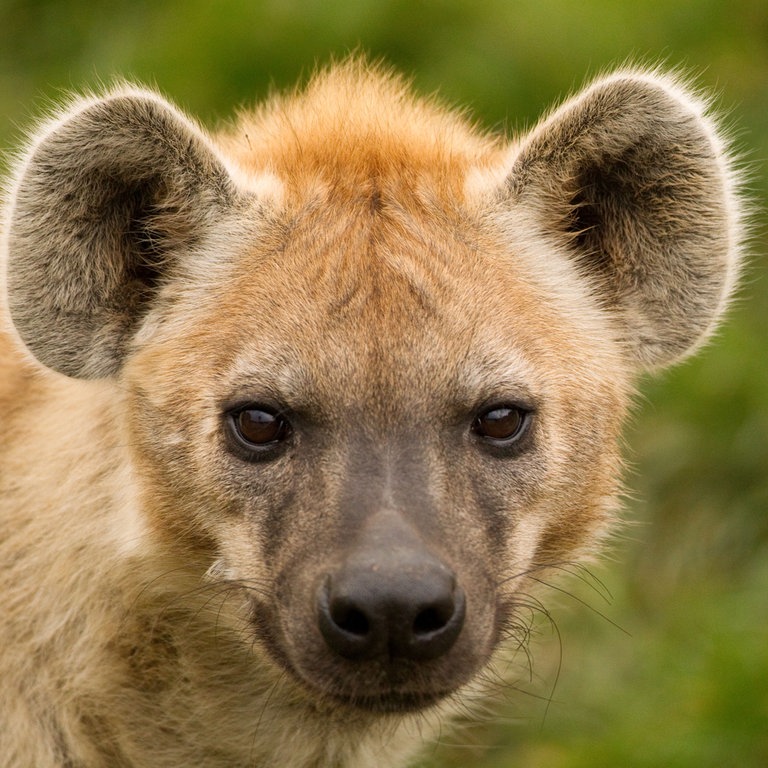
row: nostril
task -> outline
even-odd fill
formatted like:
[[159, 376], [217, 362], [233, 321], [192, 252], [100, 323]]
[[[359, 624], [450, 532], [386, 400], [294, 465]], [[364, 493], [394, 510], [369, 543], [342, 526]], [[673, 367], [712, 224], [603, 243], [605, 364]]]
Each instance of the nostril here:
[[456, 585], [450, 592], [445, 592], [437, 599], [421, 607], [413, 618], [408, 631], [394, 632], [391, 639], [399, 655], [416, 660], [426, 660], [437, 659], [445, 654], [452, 648], [462, 631], [465, 618], [465, 598], [463, 590]]
[[447, 606], [433, 607], [428, 607], [417, 614], [413, 622], [413, 632], [416, 637], [429, 635], [441, 630], [447, 625], [454, 613], [454, 606], [452, 601], [449, 609]]
[[349, 659], [359, 659], [370, 658], [378, 654], [383, 640], [375, 626], [375, 616], [371, 616], [366, 613], [366, 603], [357, 596], [348, 594], [342, 580], [329, 577], [320, 587], [317, 594], [317, 615], [319, 629], [329, 648], [341, 657]]
[[342, 630], [350, 634], [362, 637], [367, 635], [370, 631], [370, 623], [367, 617], [363, 611], [343, 600], [335, 600], [330, 606], [330, 616], [335, 625]]

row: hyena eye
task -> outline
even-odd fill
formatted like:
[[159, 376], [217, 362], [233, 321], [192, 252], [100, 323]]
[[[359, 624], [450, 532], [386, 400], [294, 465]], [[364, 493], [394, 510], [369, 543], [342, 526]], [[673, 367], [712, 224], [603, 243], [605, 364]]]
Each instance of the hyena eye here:
[[492, 443], [506, 445], [517, 442], [526, 432], [530, 421], [531, 411], [515, 405], [495, 405], [482, 411], [475, 417], [472, 426], [473, 432], [480, 437]]
[[289, 421], [282, 415], [264, 407], [255, 405], [240, 408], [229, 413], [228, 418], [231, 429], [240, 446], [252, 451], [262, 451], [273, 447], [287, 439], [291, 433], [291, 427]]

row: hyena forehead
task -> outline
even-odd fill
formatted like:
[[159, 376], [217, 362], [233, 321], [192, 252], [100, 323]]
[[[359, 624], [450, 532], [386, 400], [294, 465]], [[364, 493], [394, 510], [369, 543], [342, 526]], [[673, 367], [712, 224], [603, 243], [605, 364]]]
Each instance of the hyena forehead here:
[[[355, 409], [370, 412], [373, 403], [389, 417], [418, 405], [425, 419], [448, 413], [465, 413], [486, 400], [536, 402], [562, 397], [577, 385], [582, 391], [568, 396], [582, 399], [604, 387], [604, 371], [610, 368], [616, 389], [626, 385], [627, 378], [617, 349], [595, 333], [593, 339], [584, 331], [590, 327], [583, 317], [577, 327], [562, 306], [516, 273], [505, 274], [497, 259], [474, 259], [478, 269], [464, 269], [463, 278], [443, 269], [439, 277], [401, 256], [402, 271], [369, 253], [351, 274], [338, 266], [339, 252], [318, 257], [320, 264], [335, 263], [321, 282], [315, 261], [304, 248], [295, 261], [287, 248], [278, 260], [263, 262], [255, 272], [248, 270], [222, 289], [222, 295], [238, 297], [223, 313], [217, 300], [214, 314], [168, 337], [169, 348], [158, 356], [160, 363], [180, 371], [179, 363], [191, 348], [210, 350], [211, 355], [189, 355], [190, 385], [200, 382], [200, 370], [210, 369], [218, 396], [227, 402], [264, 400], [320, 414]], [[168, 381], [170, 376], [144, 376], [144, 380]], [[489, 281], [487, 273], [496, 269], [502, 274]]]

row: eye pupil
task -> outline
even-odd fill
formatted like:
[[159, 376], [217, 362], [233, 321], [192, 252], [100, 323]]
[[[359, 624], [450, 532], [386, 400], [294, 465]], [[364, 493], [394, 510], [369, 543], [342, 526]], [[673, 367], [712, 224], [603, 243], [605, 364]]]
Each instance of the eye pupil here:
[[485, 411], [476, 417], [473, 427], [475, 433], [482, 437], [498, 441], [511, 441], [520, 436], [527, 422], [527, 412], [520, 408], [507, 406], [499, 406]]
[[253, 408], [248, 408], [240, 411], [234, 417], [235, 427], [241, 439], [250, 445], [262, 446], [277, 442], [285, 438], [289, 430], [287, 420], [281, 416], [264, 410]]

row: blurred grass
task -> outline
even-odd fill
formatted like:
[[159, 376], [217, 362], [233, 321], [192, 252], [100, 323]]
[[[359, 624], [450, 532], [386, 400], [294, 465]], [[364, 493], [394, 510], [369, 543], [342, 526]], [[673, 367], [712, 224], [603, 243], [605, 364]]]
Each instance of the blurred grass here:
[[534, 653], [536, 667], [546, 671], [537, 692], [552, 701], [538, 701], [524, 683], [527, 693], [507, 705], [508, 725], [488, 724], [454, 738], [450, 736], [427, 764], [431, 768], [478, 766], [485, 768], [609, 768], [758, 768], [768, 765], [768, 697], [765, 686], [768, 675], [768, 600], [768, 565], [757, 558], [736, 579], [702, 578], [666, 591], [664, 598], [649, 605], [632, 597], [626, 582], [622, 585], [620, 571], [608, 576], [614, 598], [611, 609], [579, 589], [579, 597], [592, 603], [600, 613], [579, 608], [579, 616], [561, 616], [563, 609], [553, 611], [559, 626], [559, 637], [544, 629]]
[[643, 396], [627, 434], [633, 468], [627, 483], [634, 492], [627, 516], [636, 523], [626, 528], [612, 565], [598, 572], [614, 593], [609, 605], [577, 582], [567, 587], [607, 618], [561, 596], [553, 601], [559, 636], [545, 625], [534, 647], [535, 678], [520, 695], [510, 691], [505, 709], [508, 724], [492, 724], [456, 737], [479, 745], [439, 749], [432, 763], [443, 766], [574, 768], [612, 766], [647, 768], [763, 767], [768, 764], [768, 343], [768, 260], [765, 247], [766, 158], [768, 154], [768, 4], [763, 0], [650, 0], [643, 2], [540, 0], [249, 0], [151, 2], [147, 0], [0, 0], [0, 142], [9, 150], [31, 118], [64, 92], [121, 76], [154, 83], [210, 126], [267, 93], [306, 77], [316, 65], [357, 48], [382, 57], [413, 77], [419, 89], [469, 107], [486, 126], [520, 130], [589, 75], [626, 60], [661, 62], [696, 72], [702, 85], [715, 90], [753, 173], [752, 192], [757, 208], [752, 264], [728, 325], [705, 353], [643, 387]]

